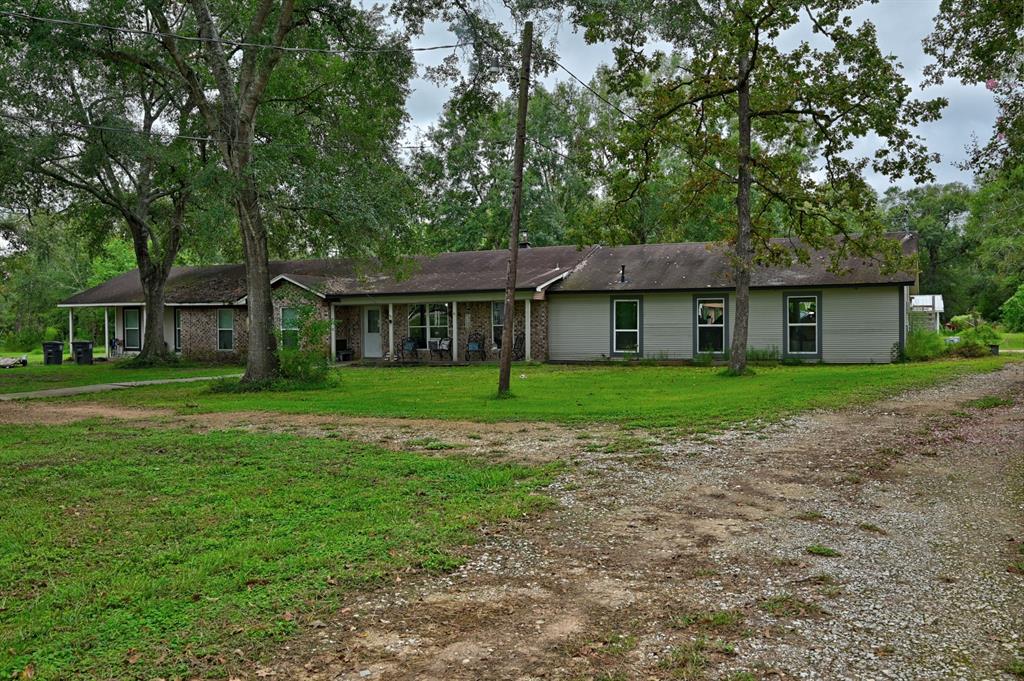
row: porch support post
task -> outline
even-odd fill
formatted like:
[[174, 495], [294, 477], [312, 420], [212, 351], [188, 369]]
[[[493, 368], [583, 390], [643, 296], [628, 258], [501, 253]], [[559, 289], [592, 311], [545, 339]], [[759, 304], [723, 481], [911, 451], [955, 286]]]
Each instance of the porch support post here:
[[331, 302], [329, 305], [330, 309], [329, 313], [330, 325], [330, 339], [329, 356], [331, 359], [331, 363], [337, 361], [336, 348], [336, 320], [335, 303]]
[[73, 312], [73, 308], [68, 308], [68, 348], [70, 349], [72, 343], [74, 339]]
[[140, 352], [145, 346], [145, 331], [146, 325], [147, 309], [143, 305], [141, 317], [140, 342], [140, 346], [139, 344]]
[[452, 332], [453, 337], [452, 344], [452, 357], [453, 363], [457, 363], [459, 361], [458, 322], [458, 305], [457, 301], [453, 301], [452, 306], [453, 321]]
[[394, 353], [394, 331], [393, 322], [394, 308], [393, 303], [388, 303], [388, 357], [390, 361], [394, 361], [395, 358]]
[[531, 342], [532, 312], [531, 304], [532, 302], [531, 298], [526, 298], [525, 303], [524, 328], [525, 358], [526, 362], [532, 360]]
[[108, 316], [109, 308], [104, 307], [104, 357], [109, 360], [110, 356], [109, 329], [109, 318]]

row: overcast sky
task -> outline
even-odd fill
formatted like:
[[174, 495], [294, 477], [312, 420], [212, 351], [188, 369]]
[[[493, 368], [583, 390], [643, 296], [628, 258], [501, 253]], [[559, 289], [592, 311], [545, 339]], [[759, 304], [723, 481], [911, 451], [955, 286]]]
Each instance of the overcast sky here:
[[[923, 51], [921, 41], [931, 31], [933, 18], [937, 11], [939, 0], [881, 0], [876, 4], [866, 4], [855, 13], [855, 19], [872, 21], [877, 27], [882, 51], [895, 55], [902, 65], [904, 75], [915, 88], [916, 95], [921, 98], [945, 97], [950, 101], [940, 121], [921, 126], [918, 131], [931, 150], [941, 155], [941, 162], [933, 168], [938, 182], [960, 181], [971, 184], [971, 174], [957, 168], [956, 164], [965, 158], [965, 149], [973, 133], [983, 140], [989, 137], [996, 114], [992, 94], [981, 85], [964, 86], [956, 82], [925, 88], [921, 87], [922, 71], [930, 59]], [[567, 23], [552, 29], [557, 32], [559, 60], [583, 80], [589, 80], [598, 65], [611, 61], [611, 45], [588, 45]], [[419, 77], [413, 84], [414, 90], [407, 105], [411, 120], [410, 138], [436, 120], [448, 96], [448, 92]], [[454, 42], [455, 38], [440, 25], [432, 25], [416, 42], [420, 45], [434, 45]], [[418, 53], [421, 65], [437, 63], [446, 55], [442, 52]], [[874, 187], [882, 193], [889, 185], [887, 178], [868, 176]], [[874, 148], [872, 140], [863, 140], [857, 147], [858, 154], [869, 155]], [[568, 77], [561, 71], [544, 80], [548, 84]], [[910, 186], [912, 181], [904, 178], [900, 186]], [[503, 10], [495, 9], [495, 16], [501, 16]]]

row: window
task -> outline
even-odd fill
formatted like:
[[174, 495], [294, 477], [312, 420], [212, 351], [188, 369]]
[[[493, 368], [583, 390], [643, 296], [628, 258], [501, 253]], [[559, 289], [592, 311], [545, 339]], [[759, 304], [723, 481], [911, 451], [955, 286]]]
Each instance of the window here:
[[368, 308], [366, 311], [366, 333], [371, 334], [380, 334], [380, 308]]
[[218, 309], [218, 350], [223, 351], [229, 351], [234, 349], [234, 311], [231, 309]]
[[492, 341], [494, 347], [501, 349], [504, 324], [504, 301], [499, 302], [492, 302], [491, 309]]
[[181, 312], [180, 308], [173, 308], [173, 325], [174, 329], [173, 344], [175, 352], [181, 352]]
[[140, 323], [141, 313], [139, 308], [124, 308], [123, 313], [124, 343], [125, 350], [139, 350], [141, 346]]
[[423, 349], [427, 348], [430, 341], [450, 337], [449, 327], [448, 304], [433, 303], [428, 305], [410, 305], [408, 317], [409, 336], [415, 340], [418, 348]]
[[697, 299], [696, 308], [697, 340], [697, 353], [723, 354], [725, 350], [726, 326], [726, 301], [722, 298], [714, 298], [712, 299]]
[[615, 299], [613, 303], [613, 341], [612, 354], [640, 353], [640, 299]]
[[818, 331], [817, 327], [818, 317], [817, 312], [818, 298], [815, 294], [808, 296], [787, 296], [787, 354], [818, 354]]
[[297, 308], [282, 308], [281, 313], [281, 328], [282, 346], [286, 349], [297, 349], [299, 346], [299, 312]]

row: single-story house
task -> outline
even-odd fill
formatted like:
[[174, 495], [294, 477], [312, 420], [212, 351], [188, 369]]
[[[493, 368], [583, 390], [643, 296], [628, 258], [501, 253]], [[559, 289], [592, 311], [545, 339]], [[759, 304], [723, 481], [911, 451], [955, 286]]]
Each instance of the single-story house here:
[[[712, 243], [676, 243], [607, 247], [560, 246], [525, 248], [520, 251], [513, 327], [517, 358], [539, 361], [589, 361], [635, 357], [687, 361], [702, 353], [722, 358], [729, 348], [736, 311], [728, 247]], [[507, 254], [505, 250], [446, 253], [413, 258], [403, 273], [388, 272], [346, 258], [271, 262], [274, 323], [286, 345], [296, 343], [299, 309], [311, 310], [330, 330], [323, 340], [324, 350], [343, 360], [443, 359], [456, 362], [497, 358], [504, 323], [503, 302]], [[874, 261], [850, 258], [838, 271], [831, 271], [828, 251], [811, 251], [809, 262], [782, 266], [758, 266], [752, 276], [748, 347], [810, 361], [864, 363], [892, 361], [904, 343], [908, 326], [908, 296], [917, 279], [913, 272], [883, 273]], [[244, 266], [234, 265], [174, 267], [167, 283], [163, 334], [168, 347], [191, 359], [240, 359], [248, 346]], [[59, 305], [69, 310], [69, 326], [76, 308], [101, 307], [114, 310], [112, 336], [128, 353], [141, 349], [145, 313], [139, 275], [134, 270], [67, 299]], [[900, 234], [905, 254], [916, 251], [916, 238]]]

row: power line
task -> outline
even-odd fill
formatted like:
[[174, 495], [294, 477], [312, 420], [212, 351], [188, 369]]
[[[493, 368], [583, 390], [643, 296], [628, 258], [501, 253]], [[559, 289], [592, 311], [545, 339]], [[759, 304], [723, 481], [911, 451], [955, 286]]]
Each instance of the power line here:
[[186, 42], [212, 43], [243, 48], [256, 48], [295, 53], [318, 53], [342, 56], [353, 54], [365, 54], [411, 52], [424, 52], [451, 49], [468, 46], [472, 44], [464, 42], [433, 46], [390, 48], [348, 48], [342, 49], [297, 47], [202, 37], [142, 29], [138, 29], [55, 17], [44, 17], [18, 12], [0, 11], [1, 16], [66, 26], [75, 26], [159, 38], [172, 38]]
[[545, 58], [544, 60], [555, 65], [566, 73], [601, 101], [615, 110], [624, 117], [638, 124], [640, 122], [631, 115], [627, 113], [614, 103], [600, 93], [589, 84], [583, 80], [558, 61], [552, 58]]

